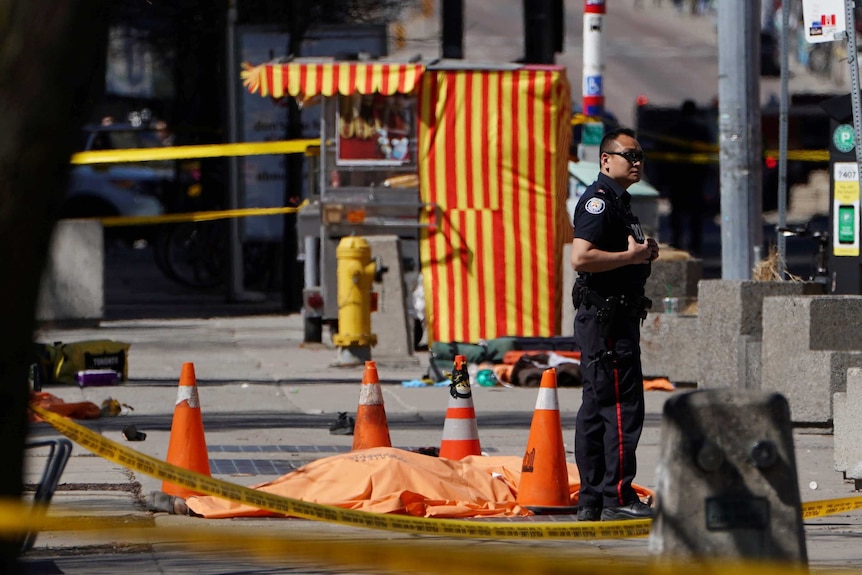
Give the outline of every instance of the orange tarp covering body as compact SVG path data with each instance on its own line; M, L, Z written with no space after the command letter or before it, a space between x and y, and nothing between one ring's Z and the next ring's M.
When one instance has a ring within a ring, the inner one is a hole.
M453 68L427 68L419 64L363 63L299 63L243 65L243 83L250 92L277 99L288 95L307 98L323 95L416 93L418 101L418 161L420 201L439 206L439 212L423 211L419 222L430 226L421 230L420 255L426 299L426 322L429 341L476 341L510 335L548 337L561 333L562 248L572 235L566 209L571 109L570 89L563 66L521 66L507 69Z
M515 456L468 456L458 461L429 456L395 448L380 447L341 454L314 461L273 481L254 486L258 490L304 501L363 511L444 518L531 515L530 511L516 504L523 459ZM207 518L279 516L272 512L210 496L188 497L187 504L192 511ZM579 476L575 464L568 463L567 467L572 505L576 505L579 486ZM649 497L652 492L636 485L639 496Z
M419 91L419 168L421 201L439 205L443 218L423 233L420 249L426 301L426 322L429 340L474 342L509 335L549 337L560 333L563 243L569 240L571 225L565 212L571 108L569 87L563 67L544 66L502 71L462 70L425 70Z

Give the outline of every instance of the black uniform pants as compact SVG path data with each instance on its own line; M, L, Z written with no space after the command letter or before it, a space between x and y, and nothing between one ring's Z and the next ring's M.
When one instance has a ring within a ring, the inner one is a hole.
M579 507L611 507L629 504L638 498L631 485L636 473L636 450L644 422L644 394L639 342L640 336L639 326L640 320L618 313L606 336L597 318L597 307L581 304L576 314L574 335L581 350L581 372L583 380L583 401L576 418L575 459L580 475Z

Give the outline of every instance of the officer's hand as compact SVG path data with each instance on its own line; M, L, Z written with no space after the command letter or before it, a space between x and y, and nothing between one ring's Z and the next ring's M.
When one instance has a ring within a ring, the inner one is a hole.
M628 237L628 248L627 252L631 256L633 264L643 264L652 261L653 248L650 246L649 241L641 243L638 243L630 234ZM657 250L657 244L655 249Z
M656 240L652 238L647 238L647 244L651 247L651 252L650 261L653 261L659 257L659 246Z

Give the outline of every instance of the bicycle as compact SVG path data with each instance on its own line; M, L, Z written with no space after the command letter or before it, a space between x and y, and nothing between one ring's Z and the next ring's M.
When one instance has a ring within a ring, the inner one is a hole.
M154 238L153 253L157 266L166 277L182 285L198 290L208 290L222 286L228 280L228 235L229 225L226 219L161 225ZM246 287L266 288L272 282L278 256L277 244L271 242L245 241L242 246L243 258L243 276Z
M154 241L154 256L157 266L166 277L182 285L196 289L210 289L221 285L226 281L228 272L227 251L227 223L221 220L197 222L183 222L175 224L166 224L160 227Z

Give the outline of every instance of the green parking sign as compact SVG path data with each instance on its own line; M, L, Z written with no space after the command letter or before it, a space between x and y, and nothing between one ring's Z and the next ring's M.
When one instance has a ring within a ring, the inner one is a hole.
M849 124L838 125L833 133L833 142L836 149L843 153L847 153L854 149L855 143L853 126Z

